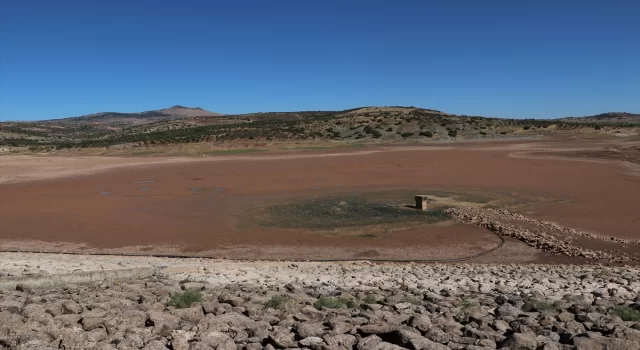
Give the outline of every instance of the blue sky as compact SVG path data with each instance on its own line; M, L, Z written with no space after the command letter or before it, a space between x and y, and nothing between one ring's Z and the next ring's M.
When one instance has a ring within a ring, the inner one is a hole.
M196 106L223 113L339 109L370 105L412 105L455 113L516 118L590 115L610 111L640 112L640 1L417 1L152 1L44 1L0 1L0 120L61 118L103 111L129 112L158 109L174 105Z

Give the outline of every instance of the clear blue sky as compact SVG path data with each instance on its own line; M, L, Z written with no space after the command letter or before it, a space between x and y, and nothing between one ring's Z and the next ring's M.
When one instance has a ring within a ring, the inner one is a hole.
M376 1L300 1L127 1L9 0L0 2L0 120L61 118L103 111L133 112L167 107L176 104L199 107L224 113L340 109L369 105L412 105L455 113L518 118L590 115L608 111L640 112L640 1L559 1Z

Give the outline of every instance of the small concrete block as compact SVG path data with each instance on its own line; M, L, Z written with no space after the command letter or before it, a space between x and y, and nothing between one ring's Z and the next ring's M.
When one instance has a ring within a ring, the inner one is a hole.
M415 195L416 209L423 210L427 210L427 203L428 197L425 195Z

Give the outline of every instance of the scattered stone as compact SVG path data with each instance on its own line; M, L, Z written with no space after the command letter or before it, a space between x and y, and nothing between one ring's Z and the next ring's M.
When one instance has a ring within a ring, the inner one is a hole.
M529 334L517 333L513 333L506 337L506 338L502 344L502 347L505 348L505 347L511 350L535 350L537 347L537 343L535 335Z
M233 263L237 268L213 268L217 263L198 259L194 268L183 269L173 275L160 273L135 281L96 282L49 287L0 290L0 349L169 349L178 350L306 348L311 350L396 349L521 349L525 350L640 349L640 323L623 320L613 310L619 308L637 309L640 302L640 269L632 267L525 265L487 265L457 264L443 265L344 263L275 263L271 264ZM183 290L200 290L203 301L181 309L165 305L171 296ZM360 308L315 308L311 305L321 297L353 300ZM285 307L264 307L273 295L285 295L287 302ZM185 280L196 280L202 282L179 282Z
M225 334L220 332L213 331L209 331L199 336L200 342L214 349L219 350L235 350L236 348L235 344L232 338Z

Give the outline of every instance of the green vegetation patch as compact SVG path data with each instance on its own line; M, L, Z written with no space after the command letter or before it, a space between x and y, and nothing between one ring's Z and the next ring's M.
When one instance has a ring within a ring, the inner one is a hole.
M272 295L265 303L265 307L269 308L278 309L284 308L291 300L290 296L284 295Z
M522 309L527 312L538 312L551 311L556 310L556 306L551 303L545 301L535 300L530 300L523 305Z
M374 295L370 294L368 294L361 300L366 304L374 304L378 303L378 299Z
M464 309L467 309L477 305L477 304L475 301L467 299L462 299L462 300L460 303L460 307Z
M628 306L617 306L610 311L611 314L618 316L624 321L631 321L640 322L640 310L636 310Z
M444 208L438 208L422 211L404 207L408 203L371 201L359 196L346 196L344 197L326 197L305 199L283 204L278 204L267 208L264 216L260 219L262 225L289 228L332 229L346 227L387 224L403 222L432 223L448 220L450 216L444 212Z
M193 304L202 301L202 294L198 291L184 291L186 292L178 293L172 295L170 300L167 304L167 306L172 306L176 308L188 308Z

